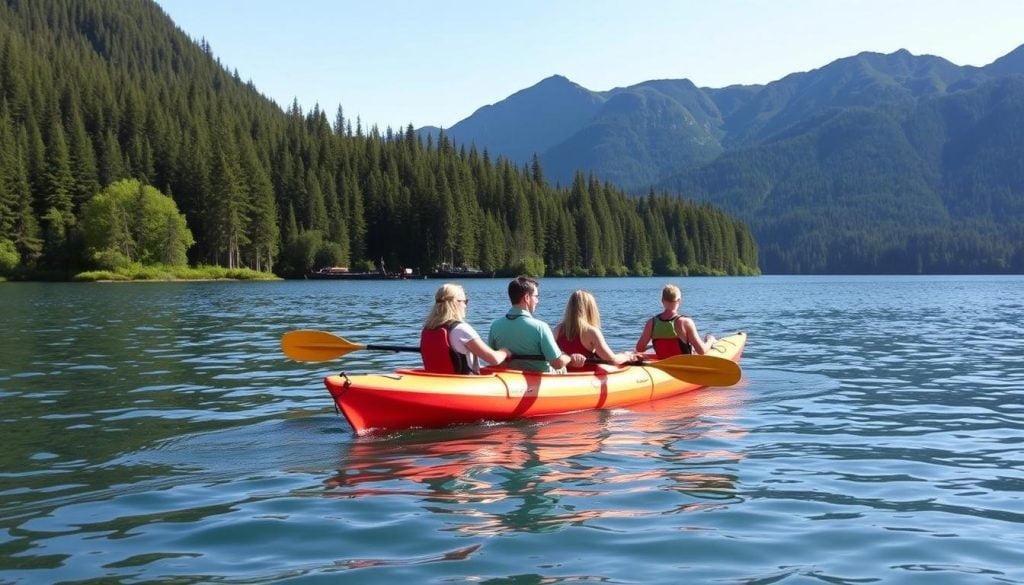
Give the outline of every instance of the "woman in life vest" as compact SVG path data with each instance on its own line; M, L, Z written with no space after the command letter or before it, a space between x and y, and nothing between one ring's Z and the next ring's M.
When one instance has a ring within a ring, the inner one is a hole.
M710 333L702 339L692 318L678 313L682 298L680 288L670 283L663 288L662 299L664 310L647 321L642 334L636 345L636 351L645 352L652 341L657 358L662 359L681 354L706 354L716 340Z
M480 370L480 360L496 365L506 361L511 353L506 349L493 350L481 339L479 335L465 320L469 299L460 285L446 283L440 286L435 293L435 301L424 323L420 341L420 350L425 369L431 372L457 374L478 374Z
M621 365L640 360L640 356L632 352L614 352L607 343L600 329L600 316L595 297L590 292L576 289L570 296L565 309L563 319L556 327L554 331L556 342L563 351L571 355L580 354L589 359L595 357L616 365ZM568 371L579 371L587 369L586 365L576 367L569 365Z

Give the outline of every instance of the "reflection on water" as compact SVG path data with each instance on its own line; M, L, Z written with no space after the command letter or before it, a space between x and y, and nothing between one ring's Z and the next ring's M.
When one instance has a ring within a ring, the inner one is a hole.
M325 482L332 497L358 498L400 495L418 498L428 511L460 518L453 531L480 536L509 532L556 530L565 525L611 518L634 517L694 511L735 499L732 489L736 476L719 471L743 458L726 447L747 432L734 420L745 393L741 386L728 389L701 390L630 410L580 412L521 423L464 426L438 431L413 431L386 438L356 438L345 452L337 473ZM653 490L676 492L691 500L670 510L650 509L649 505L616 505ZM630 471L626 464L634 460L643 461ZM708 445L708 450L694 451L692 445Z

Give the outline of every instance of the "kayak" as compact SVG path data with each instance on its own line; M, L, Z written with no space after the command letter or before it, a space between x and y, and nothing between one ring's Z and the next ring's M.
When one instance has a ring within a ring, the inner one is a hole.
M618 366L595 364L592 371L552 374L500 368L485 368L480 375L439 374L411 368L398 369L390 374L342 374L326 376L325 384L337 407L358 435L376 431L394 431L412 428L439 428L455 424L485 421L505 421L585 410L623 407L677 395L703 387L699 384L681 380L653 364ZM738 363L746 343L746 333L741 332L717 340L708 354Z

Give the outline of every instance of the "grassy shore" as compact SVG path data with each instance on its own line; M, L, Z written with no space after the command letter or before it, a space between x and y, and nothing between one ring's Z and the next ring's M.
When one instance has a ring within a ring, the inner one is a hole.
M184 267L155 265L157 266L133 266L115 271L103 270L82 272L75 275L72 280L80 282L141 281L175 281L198 280L280 280L280 278L271 273L257 271L244 268L231 269L218 266L210 266Z

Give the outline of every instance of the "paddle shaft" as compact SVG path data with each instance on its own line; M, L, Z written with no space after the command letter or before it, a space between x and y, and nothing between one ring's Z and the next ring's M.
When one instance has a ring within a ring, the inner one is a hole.
M367 350L420 353L420 348L409 346L397 346L369 344L363 347ZM551 361L541 355L531 354L526 355L511 355L508 359L530 360ZM605 364L614 365L614 362L596 358L587 358L587 363L594 364ZM644 365L642 362L629 365Z
M387 351L398 352L409 352L420 353L420 347L404 346L377 345L372 344L363 346L367 350Z
M372 349L378 351L407 351L415 353L420 353L420 348L407 345L376 345L373 344L364 346L365 349ZM530 353L525 356L509 356L509 360L538 360L542 362L551 362L546 357ZM601 360L597 358L587 358L587 364L604 364L613 366L616 364L607 360ZM631 362L626 365L633 366L643 366L646 362Z
M367 350L387 351L398 352L408 352L419 353L421 348L409 346L400 346L380 345L370 344L362 347ZM543 355L511 355L509 359L541 360L548 361ZM588 363L612 363L605 360L593 359L588 359Z

